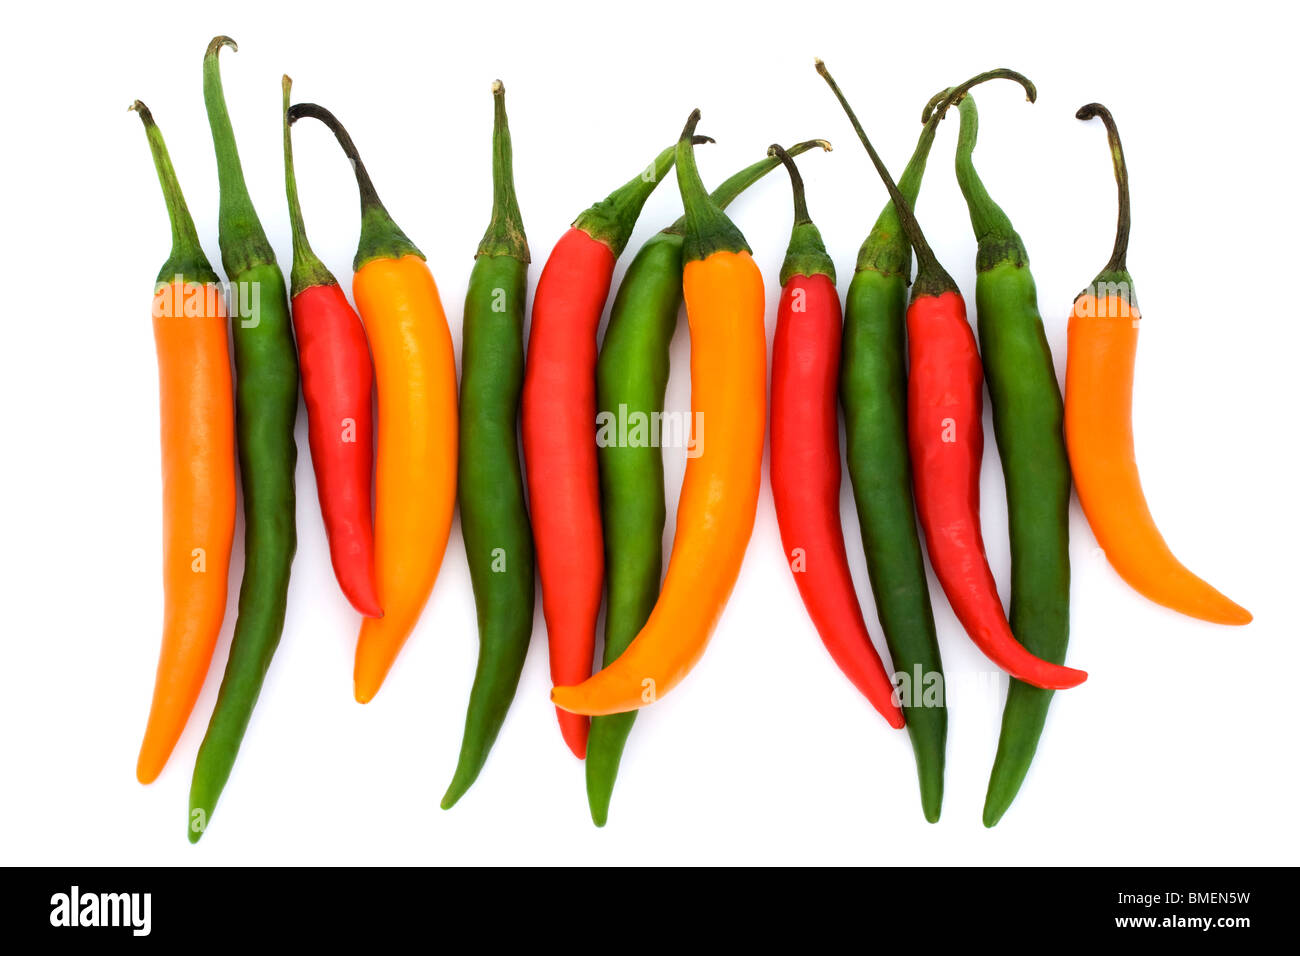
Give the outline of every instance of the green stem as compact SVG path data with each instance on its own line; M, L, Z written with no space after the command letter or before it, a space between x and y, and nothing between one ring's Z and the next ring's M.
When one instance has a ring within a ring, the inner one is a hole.
M494 102L493 158L493 206L491 222L478 248L476 256L508 256L528 264L531 260L514 185L512 144L505 104L505 89L501 80L494 80L492 87Z
M730 205L739 195L768 173L781 165L781 161L774 156L770 156L749 166L734 174L715 188L710 195L713 202L723 209ZM793 157L816 148L820 148L828 152L832 150L831 143L822 139L814 139L795 144L786 151ZM665 234L680 235L685 233L686 219L684 215L660 232Z
M285 74L282 78L282 99L285 178L293 247L293 260L290 277L291 295L295 297L304 290L315 286L336 285L337 281L312 250L306 234L298 195L292 150L290 125L288 117L292 80Z
M959 86L946 89L936 94L927 103L922 112L922 123L928 123L937 109L940 120L948 109L961 102L970 89L989 80L1001 78L1014 80L1024 88L1028 102L1034 103L1037 97L1036 88L1028 78L1018 72L1004 68L998 68L975 76Z
M1086 121L1096 117L1101 119L1106 128L1118 191L1118 216L1116 236L1112 254L1101 276L1109 274L1127 274L1127 254L1131 221L1129 184L1125 158L1116 123L1108 109L1101 104L1092 103L1079 108L1075 118Z
M778 144L773 144L769 149L769 154L775 155L785 166L790 178L793 198L794 218L791 237L780 275L780 282L783 287L795 276L811 277L819 274L828 276L834 285L835 275L833 262L827 253L821 235L811 219L807 208L804 182L793 159L787 151Z
M705 259L717 252L750 252L749 247L743 235L708 194L700 177L693 150L696 138L694 132L701 115L697 108L690 115L676 146L677 179L683 202L686 224L683 242L683 263Z
M205 105L215 149L220 190L219 207L219 241L224 269L231 280L258 265L276 263L275 255L255 211L245 183L233 130L223 93L218 58L220 50L226 45L237 51L237 45L229 37L217 36L209 44L203 61L203 85Z
M1028 267L1028 256L1022 241L1005 212L990 196L974 166L973 154L978 134L978 112L973 97L968 96L959 104L960 126L955 156L956 176L966 202L973 229L977 240L977 271L984 272L1005 261L1019 267Z
M354 272L359 270L368 262L382 258L398 259L406 255L414 255L422 259L426 258L396 224L380 200L353 141L345 128L329 110L314 103L299 103L290 107L287 116L291 125L304 117L316 119L329 128L353 167L360 194L361 220L361 234L354 262Z
M171 228L172 240L171 251L157 278L157 283L170 283L177 279L208 283L218 283L218 278L203 250L167 150L164 139L147 106L137 99L128 109L138 113L143 124L165 201Z
M956 283L939 263L913 214L911 206L898 188L878 154L870 142L852 109L822 61L818 58L815 62L818 72L828 84L840 103L888 191L897 211L903 231L914 248L918 264L917 276L913 291L913 297L924 295L935 296L945 293L957 291Z
M911 246L901 232L901 224L895 205L891 201L886 203L859 251L855 271L870 270L886 276L902 276L910 284L911 272ZM904 172L898 181L899 190L914 208L917 201L938 124L937 120L925 124Z
M603 200L588 208L575 219L572 226L610 247L616 257L620 255L629 241L642 208L652 192L678 159L676 143L660 153L641 173L613 192ZM692 139L697 143L712 143L712 138L702 136Z
M807 207L805 185L797 166L790 155L781 145L775 143L769 146L768 154L777 157L785 167L790 179L792 193L794 217L793 222L794 227L812 223Z
M948 109L976 86L993 79L1006 78L1022 83L1031 102L1037 97L1032 82L1020 74L1006 69L996 69L972 77L958 86L946 89L931 99L923 113L924 126L912 155L898 183L898 188L914 209L938 124ZM857 271L870 270L887 276L900 275L910 278L911 248L907 242L898 240L901 224L892 202L886 205L860 249L856 267ZM941 103L942 107L935 115L935 110Z

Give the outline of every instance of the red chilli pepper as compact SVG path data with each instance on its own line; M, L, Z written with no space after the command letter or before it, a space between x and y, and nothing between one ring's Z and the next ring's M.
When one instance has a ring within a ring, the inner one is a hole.
M312 463L335 576L346 598L360 614L377 618L383 615L376 588L371 500L373 447L372 390L372 363L363 326L336 280L311 249L306 236L297 192L287 114L291 82L285 75L282 88L286 117L284 127L285 172L294 254L291 275L293 327L297 341L303 393L308 415L308 434Z
M807 211L802 180L790 156L775 144L770 151L781 158L791 175L796 218L781 275L782 289L772 353L771 406L771 484L783 546L805 607L834 662L880 714L895 728L904 727L904 718L890 678L871 641L850 573L839 508L841 472L839 449L838 396L842 311L835 285L834 266Z
M954 612L974 642L993 662L1016 678L1040 688L1061 689L1076 686L1086 678L1085 672L1050 663L1030 653L1013 637L985 554L979 511L979 479L983 451L982 406L983 371L962 298L954 289L925 295L919 289L907 313L909 351L908 426L918 512L934 569Z
M818 70L833 90L889 192L906 235L916 253L917 273L907 314L909 365L908 390L908 426L916 505L933 568L956 616L979 649L1010 676L1043 689L1073 688L1087 679L1086 672L1046 661L1030 653L1013 636L985 553L979 511L979 480L983 447L982 414L983 373L974 335L966 316L965 304L952 277L942 268L925 238L905 197L901 194L823 62L817 61Z
M557 686L580 684L592 674L596 629L603 589L604 557L595 435L597 334L617 258L627 243L643 205L673 163L675 146L660 153L650 168L580 215L556 244L540 276L534 298L522 399L522 435L533 529L547 631L552 682ZM581 759L585 757L590 718L556 709L562 734L571 751Z

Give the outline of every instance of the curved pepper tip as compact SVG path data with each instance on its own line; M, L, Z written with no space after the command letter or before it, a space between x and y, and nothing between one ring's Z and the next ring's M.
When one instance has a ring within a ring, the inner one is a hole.
M1062 690L1079 686L1087 680L1088 676L1086 671L1062 666L1054 670L1054 676L1044 682L1044 686L1050 685L1046 689Z
M1228 601L1229 606L1221 623L1233 626L1241 626L1249 624L1253 621L1253 614L1245 608L1230 601Z
M570 750L579 760L585 760L587 751L590 722L588 716L562 710L557 710L557 714L563 739Z
M206 829L206 825L196 825L195 821L200 820L209 821L211 817L210 811L197 807L191 807L189 817L190 824L187 828L187 837L190 844L197 844L202 837Z
M351 605L357 612L365 617L378 620L383 618L384 612L377 599L365 594L356 593L344 594Z
M396 652L387 648L377 647L370 628L383 626L377 619L367 617L362 619L361 632L357 647L354 666L354 697L358 703L365 704L372 700L381 688L391 668Z
M141 753L137 762L136 773L136 777L139 783L146 785L153 783L157 779L162 769L162 765L156 761L147 761L145 753Z
M903 729L906 725L905 718L902 709L897 704L879 711L893 729Z

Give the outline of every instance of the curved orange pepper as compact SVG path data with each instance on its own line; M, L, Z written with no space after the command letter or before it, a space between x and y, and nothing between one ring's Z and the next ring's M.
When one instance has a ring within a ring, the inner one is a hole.
M334 114L317 104L300 103L290 107L285 115L290 126L303 116L317 119L329 128L352 164L361 200L362 228L354 263L353 296L371 348L377 397L377 438L374 529L375 577L382 617L362 620L354 662L354 696L362 704L373 699L419 618L433 588L445 553L455 506L458 452L457 370L450 332L435 282L422 253L397 226L381 202L353 140Z
M434 279L423 258L410 253L399 258L383 257L367 261L353 276L353 293L373 354L378 402L375 528L376 581L383 617L363 619L356 651L353 687L357 701L365 703L374 696L416 623L433 588L447 544L455 504L458 424L455 361L451 337Z
M158 286L154 297L153 324L159 372L163 494L164 629L152 704L137 764L137 777L142 784L154 781L166 763L187 722L205 680L225 614L236 507L236 476L233 396L225 310L219 288L214 284L174 282Z
M225 614L236 505L235 415L226 312L217 278L202 248L161 133L148 108L139 99L131 106L143 123L171 223L172 249L154 285L152 316L159 375L162 471L164 624L152 702L136 768L137 780L148 785L159 776L182 733L206 678Z
M1132 391L1140 315L1135 305L1115 294L1099 297L1090 291L1077 298L1068 326L1068 352L1065 395L1065 426L1068 451L1078 496L1096 539L1114 568L1129 585L1151 600L1182 613L1214 623L1240 625L1251 622L1252 615L1182 565L1169 548L1154 521L1140 484L1132 428Z
M683 286L691 343L692 450L699 455L688 460L677 513L676 532L660 597L642 630L616 662L577 686L553 688L553 703L570 712L597 716L642 708L675 687L698 661L735 583L753 527L760 485L765 423L766 350L763 279L749 252L722 251L684 265Z
M1241 625L1251 622L1253 616L1182 565L1166 544L1153 519L1141 487L1132 434L1132 389L1140 318L1126 261L1130 227L1128 175L1116 123L1106 107L1092 102L1075 113L1081 121L1099 117L1106 127L1119 196L1116 238L1111 258L1091 286L1076 298L1068 328L1068 353L1065 392L1065 433L1070 462L1078 497L1098 542L1120 576L1137 591L1157 603L1193 617L1220 624Z

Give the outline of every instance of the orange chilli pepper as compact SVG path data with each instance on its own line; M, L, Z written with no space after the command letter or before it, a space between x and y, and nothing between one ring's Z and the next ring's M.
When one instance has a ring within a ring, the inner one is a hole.
M1089 287L1076 298L1068 326L1068 352L1065 397L1065 429L1070 462L1079 499L1098 542L1113 567L1127 583L1150 600L1193 617L1219 624L1245 625L1253 616L1182 565L1166 544L1153 519L1141 487L1131 422L1133 380L1140 315L1126 261L1130 223L1130 208L1127 172L1116 124L1106 107L1094 103L1082 107L1075 115L1083 121L1099 116L1106 126L1119 192L1119 213L1116 241L1110 261Z
M159 371L163 494L164 578L164 629L152 705L136 767L140 783L150 783L160 774L186 724L205 679L225 613L236 504L234 409L225 309L217 277L201 247L160 131L146 106L137 100L132 107L143 121L172 225L172 251L156 282L153 303L153 325Z
M692 138L701 113L694 110L677 145L677 176L686 212L683 287L691 344L691 450L681 491L675 536L661 594L641 632L612 664L579 685L554 687L551 698L559 708L578 714L605 715L633 710L651 703L677 685L700 658L737 578L754 523L759 492L765 427L766 351L763 280L742 234L707 195L694 162Z
M414 627L435 584L447 543L455 504L458 451L457 373L450 332L434 279L421 252L394 223L379 198L349 134L330 111L313 104L295 104L289 111L290 124L305 116L320 120L332 131L354 168L361 196L362 234L354 263L353 294L372 350L378 399L378 442L375 488L375 570L382 617L362 620L354 667L354 692L358 703L372 700Z

